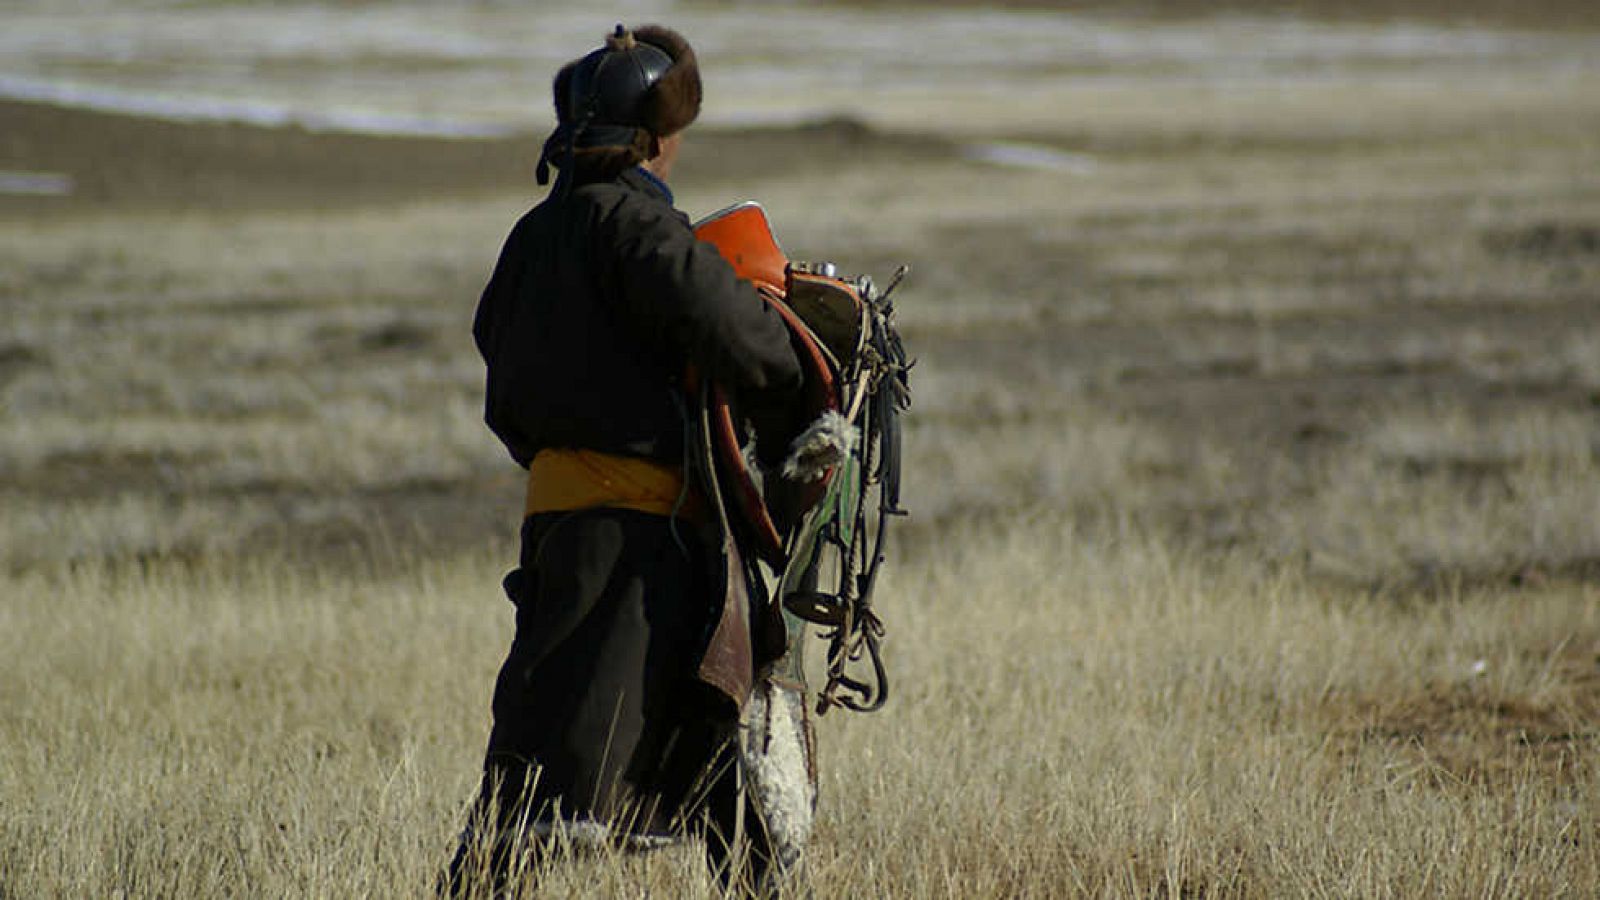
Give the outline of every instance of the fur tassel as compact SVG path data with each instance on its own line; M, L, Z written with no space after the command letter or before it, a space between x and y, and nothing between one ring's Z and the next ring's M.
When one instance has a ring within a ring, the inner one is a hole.
M820 480L830 468L842 462L855 448L859 440L859 430L837 411L829 410L817 419L791 443L789 455L783 463L781 474L791 481L810 483Z
M620 22L614 32L606 38L606 46L609 51L625 51L633 49L637 43L634 34L628 31Z

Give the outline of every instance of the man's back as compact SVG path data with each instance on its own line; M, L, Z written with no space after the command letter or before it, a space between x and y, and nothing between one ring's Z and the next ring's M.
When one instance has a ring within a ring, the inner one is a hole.
M696 240L686 217L673 208L667 188L640 169L628 169L612 180L591 182L556 191L515 225L480 302L473 333L489 369L486 420L520 465L546 447L578 447L669 462L682 460L683 430L678 382L690 362L736 393L754 398L792 393L803 378L786 329L712 247Z

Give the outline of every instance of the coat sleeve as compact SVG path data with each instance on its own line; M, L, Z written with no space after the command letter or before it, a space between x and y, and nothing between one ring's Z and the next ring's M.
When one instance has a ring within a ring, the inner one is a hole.
M517 387L529 362L510 345L515 331L515 306L520 285L517 261L520 257L526 220L524 216L509 234L491 276L482 293L474 317L472 332L475 344L486 366L485 383L485 422L504 444L512 457L519 465L526 467L533 453L528 439L516 426Z
M804 377L786 326L750 283L740 279L714 246L697 239L687 221L673 210L651 204L626 203L613 215L608 244L613 257L610 266L626 320L640 328L647 341L660 341L671 355L696 364L713 380L733 390L737 396L771 402L799 390Z

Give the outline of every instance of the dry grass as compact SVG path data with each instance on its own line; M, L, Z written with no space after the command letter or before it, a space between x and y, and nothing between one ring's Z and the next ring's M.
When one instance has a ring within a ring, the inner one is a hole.
M781 134L708 136L700 146L744 161L686 169L679 200L696 213L757 193L791 253L885 274L900 260L917 265L901 305L919 396L908 430L910 519L882 594L896 694L881 715L822 721L823 807L811 870L818 896L1591 896L1600 880L1600 590L1600 323L1600 104L1590 88L1532 80L1523 71L1483 72L1482 90L1451 90L1436 77L1287 85L1271 93L1084 85L1026 131L996 103L939 135L889 138L845 124ZM118 194L110 204L0 213L0 746L0 896L383 896L424 894L460 823L485 735L489 685L511 625L496 583L511 558L519 476L477 421L481 375L466 332L478 286L524 196L473 185L336 188L347 159L312 177L316 202L275 200L269 183L227 208L161 209ZM572 861L549 872L550 895L705 896L711 891L692 851ZM1014 171L973 161L967 142L1023 139L1093 160L1088 170ZM275 178L341 149L300 135ZM145 192L184 174L142 156ZM925 128L934 118L910 101L884 117ZM745 181L757 150L782 173ZM271 159L271 133L235 136ZM228 138L206 131L186 153Z
M885 593L893 598L895 701L880 717L823 721L824 805L812 870L819 896L1313 895L1586 896L1600 874L1595 838L1594 717L1600 710L1593 660L1600 647L1600 596L1592 586L1453 594L1416 607L1356 598L1288 574L1269 575L1256 558L1187 551L1144 535L1093 536L1045 517L1009 529L968 530L910 550ZM274 560L135 568L100 566L6 578L4 730L14 751L0 765L6 812L6 883L17 896L139 895L421 895L449 845L482 738L482 707L510 612L490 605L504 546L442 560L375 560L344 570L308 568ZM710 891L691 852L633 861L585 860L553 870L550 894L618 895L702 896Z

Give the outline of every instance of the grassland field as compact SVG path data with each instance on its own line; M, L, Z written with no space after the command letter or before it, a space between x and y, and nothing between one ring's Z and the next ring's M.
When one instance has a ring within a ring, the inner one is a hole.
M882 275L911 262L898 313L916 363L908 442L909 508L880 597L896 694L881 714L821 720L822 799L809 872L817 897L1592 897L1600 893L1600 91L1582 83L1530 84L1508 76L1456 88L1311 82L1262 91L1091 85L1026 130L995 127L977 107L920 128L832 120L784 128L691 131L675 189L691 215L758 197L791 255ZM9 101L0 105L0 169L66 172L71 196L0 199L0 897L424 896L461 823L487 733L489 689L512 628L498 580L514 559L521 476L480 423L481 371L467 328L505 230L532 201L535 136L477 140L359 137L219 124L171 123ZM547 874L547 896L711 896L695 852L568 860ZM993 145L1030 147L1043 169L994 164Z

